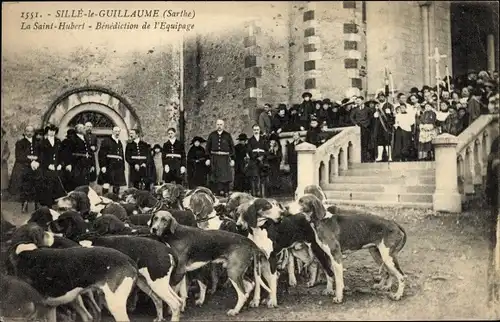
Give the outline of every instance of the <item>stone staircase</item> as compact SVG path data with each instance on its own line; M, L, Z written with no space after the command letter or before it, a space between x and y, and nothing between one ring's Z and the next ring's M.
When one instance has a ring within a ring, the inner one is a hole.
M435 190L435 162L382 162L380 163L350 163L348 170L340 170L337 176L333 177L329 183L322 185L330 204L359 204L371 206L390 206L414 208L433 208L433 194Z

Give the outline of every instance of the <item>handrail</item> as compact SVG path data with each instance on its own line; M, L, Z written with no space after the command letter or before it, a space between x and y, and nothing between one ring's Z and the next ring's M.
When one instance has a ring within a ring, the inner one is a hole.
M465 148L469 146L471 142L475 140L479 134L483 132L493 122L499 119L499 114L487 114L485 115L481 115L461 133L458 135L457 154L461 154Z

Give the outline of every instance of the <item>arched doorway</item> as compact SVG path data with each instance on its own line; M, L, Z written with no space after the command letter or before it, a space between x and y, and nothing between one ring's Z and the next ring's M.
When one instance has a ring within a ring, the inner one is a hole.
M53 124L59 127L58 136L61 140L65 138L67 130L79 123L91 122L94 126L93 132L98 137L98 147L105 136L111 135L113 126L119 126L122 130L120 137L125 149L128 138L128 130L135 128L141 129L139 120L133 108L124 98L105 88L97 87L84 87L86 88L75 89L60 96L51 106L44 116L42 126L44 127L49 124ZM126 166L126 177L128 183L128 166Z

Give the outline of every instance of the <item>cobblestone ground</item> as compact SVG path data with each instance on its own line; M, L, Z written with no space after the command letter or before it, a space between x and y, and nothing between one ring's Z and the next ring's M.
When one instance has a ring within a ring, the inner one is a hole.
M435 214L426 210L368 208L358 207L398 221L407 231L408 240L399 257L399 261L408 278L404 298L398 302L391 301L384 293L370 289L378 270L367 250L363 250L350 254L344 261L346 290L343 304L333 304L331 298L320 294L326 285L318 285L312 288L306 288L303 281L299 280L299 286L286 291L284 286L280 286L279 300L280 308L270 309L263 307L255 309L245 307L237 317L226 317L226 311L236 304L236 293L232 288L219 290L214 296L209 296L204 307L195 307L191 298L182 320L336 320L401 320L444 319L490 319L495 316L487 306L487 271L488 255L487 244L484 238L484 226L481 219L488 212L485 208L477 206L475 210L470 210L458 215ZM19 216L19 205L8 202L4 202L1 209L7 220L20 224L27 217ZM153 305L147 303L130 316L133 321L152 321L155 317ZM103 317L103 321L113 321L108 317Z

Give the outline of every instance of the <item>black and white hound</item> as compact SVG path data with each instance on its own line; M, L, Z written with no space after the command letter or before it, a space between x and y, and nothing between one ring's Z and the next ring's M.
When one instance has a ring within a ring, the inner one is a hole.
M269 282L270 278L269 264L264 253L249 239L240 235L220 230L205 230L178 224L172 215L167 211L157 211L151 220L150 228L152 234L157 236L164 242L168 243L177 253L179 257L179 269L181 274L198 269L210 263L223 263L227 270L228 277L236 291L238 299L235 307L226 313L230 316L234 316L240 312L255 284L263 286L266 290L270 291L269 287L262 282L261 275ZM244 274L253 262L254 264L254 283L244 279Z
M9 260L16 271L16 275L29 282L44 298L44 302L50 306L56 306L73 302L84 290L99 289L103 292L108 309L116 321L129 321L126 306L127 299L137 279L137 265L126 255L116 250L103 247L90 248L76 247L61 249L54 249L50 248L54 240L52 234L47 232L33 222L19 227L14 234L12 240L12 246L9 252Z
M289 205L288 209L291 214L304 214L310 223L314 231L318 245L328 254L328 258L318 258L327 275L327 286L326 293L333 293L333 277L335 277L336 288L334 302L338 303L342 302L344 285L343 278L342 252L368 249L379 267L384 267L386 273L380 283L373 286L389 290L392 284L392 279L396 278L398 282L398 287L396 292L390 294L391 299L398 300L402 297L405 285L405 275L401 269L396 256L404 246L407 238L405 230L398 223L370 214L333 214L329 213L320 199L311 194L305 194L295 202Z
M66 234L81 245L85 247L95 247L95 246L112 248L121 252L133 259L137 265L139 275L137 281L137 287L150 297L155 305L157 312L157 320L162 322L163 316L163 301L168 305L172 312L172 320L176 321L180 319L181 300L175 292L172 286L178 284L183 276L176 275L177 267L177 256L170 247L163 243L153 239L144 237L123 235L107 236L101 236L92 232L81 234L81 229L76 228L81 224L82 220L81 216L77 213L73 212L71 216L62 216L57 220L48 225L54 233L59 233ZM105 220L109 215L99 217L96 221ZM114 223L119 222L116 217L110 222ZM108 227L107 230L116 228Z

